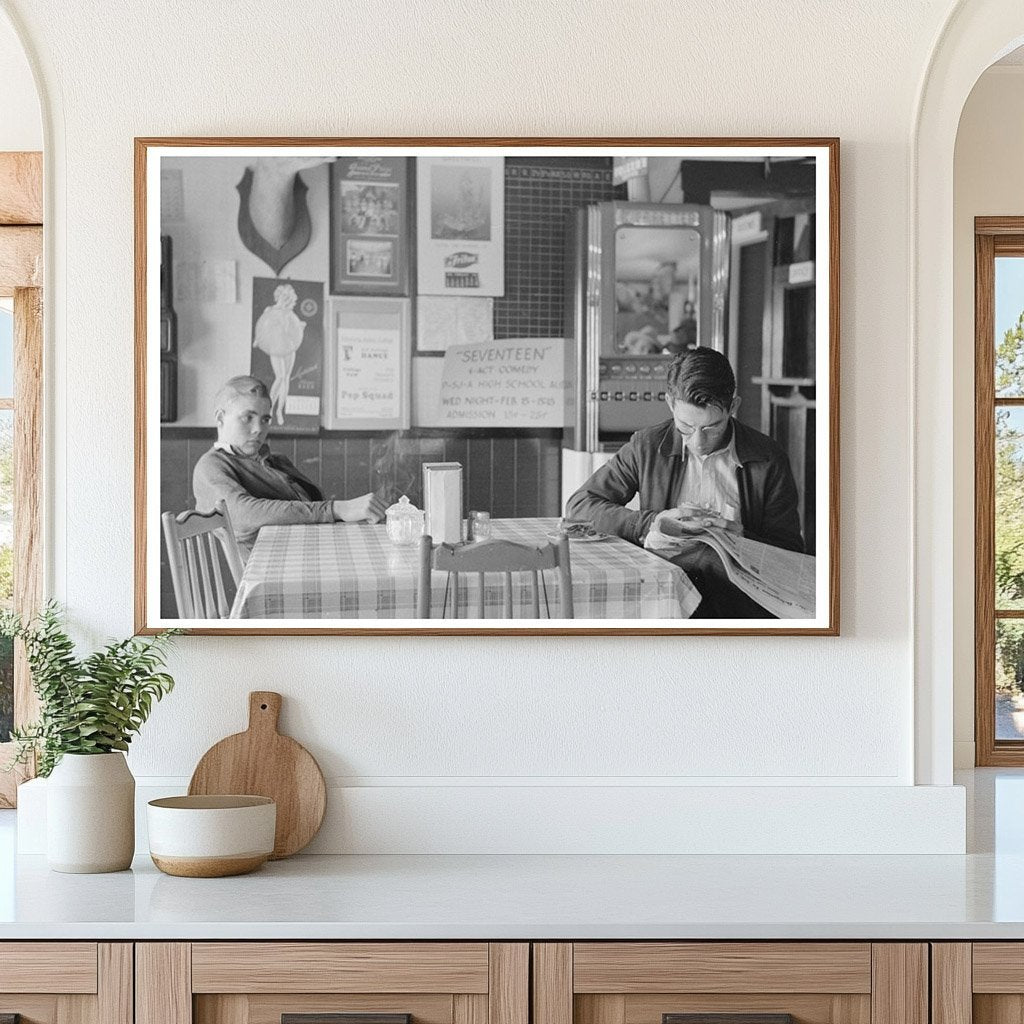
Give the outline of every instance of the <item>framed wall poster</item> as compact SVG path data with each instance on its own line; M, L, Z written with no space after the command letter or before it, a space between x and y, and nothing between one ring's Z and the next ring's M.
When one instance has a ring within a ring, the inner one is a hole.
M409 430L410 422L410 319L408 299L338 297L329 302L327 353L327 381L324 426L330 429L389 431Z
M837 635L839 627L838 277L839 144L837 139L151 139L136 139L136 627L142 633L177 625L199 633L790 635ZM535 547L568 533L574 616L562 619L558 573L545 573L537 620L528 586L472 576L455 588L444 571L421 573L418 545L395 544L382 523L352 521L405 495L420 508L425 464L458 466L463 520L474 510L489 513L493 540ZM216 618L183 617L160 516L208 511L225 463L241 471L257 504L223 492L245 564L237 584L222 562L226 597ZM171 311L161 309L161 234L192 262L237 265L237 301L215 301L201 292ZM177 420L160 424L160 313L177 315L179 371ZM322 378L309 393L272 361L290 348L297 364L314 335L322 345ZM418 338L417 297L456 305L472 295L487 303L489 322L466 331L458 305L438 307ZM252 197L242 239L239 181ZM400 257L416 223L417 261ZM278 271L263 262L266 253L290 261ZM266 427L239 434L245 415ZM249 373L265 381L267 395L251 387ZM253 505L274 513L256 521Z
M417 260L418 292L422 295L455 295L500 296L504 294L504 191L503 156L463 156L421 157L417 162Z
M343 155L330 163L330 289L332 294L362 294L409 295L410 199L408 185L408 159L385 156L347 157Z

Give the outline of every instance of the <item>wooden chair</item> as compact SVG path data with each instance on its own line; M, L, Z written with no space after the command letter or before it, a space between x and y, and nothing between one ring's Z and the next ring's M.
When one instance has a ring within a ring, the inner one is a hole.
M207 513L187 510L179 514L165 512L161 517L174 591L179 617L189 619L228 618L231 606L225 587L222 569L222 556L232 577L236 591L243 572L243 560L224 502L219 501L215 511Z
M553 616L571 620L574 616L571 568L568 537L562 536L556 541L539 547L498 539L459 545L441 545L434 549L431 536L421 537L417 611L419 618L430 618L432 570L448 572L441 617L444 618L450 592L453 618L459 618L460 575L470 573L477 574L476 618L485 619L485 573L499 573L503 575L502 618L513 618L513 573L525 573L530 587L530 617L540 619L542 602L549 618L553 618L543 574L545 570L558 570L560 615Z

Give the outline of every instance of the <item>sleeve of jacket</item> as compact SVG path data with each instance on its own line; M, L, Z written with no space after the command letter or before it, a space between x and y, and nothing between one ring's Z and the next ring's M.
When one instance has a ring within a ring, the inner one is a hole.
M766 483L764 509L762 523L762 536L757 538L771 545L800 553L805 550L800 524L798 491L788 460L783 457L771 461Z
M655 514L650 511L635 511L624 507L638 492L640 485L639 447L635 433L612 459L594 473L585 484L570 497L566 504L566 517L590 520L598 532L618 536L640 545Z

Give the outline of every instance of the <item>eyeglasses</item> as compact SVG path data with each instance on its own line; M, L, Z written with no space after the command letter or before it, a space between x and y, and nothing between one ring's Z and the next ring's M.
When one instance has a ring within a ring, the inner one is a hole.
M709 435L725 427L728 422L728 417L727 419L708 425L701 427L697 427L681 422L677 418L675 421L676 428L681 435L689 437L695 434Z

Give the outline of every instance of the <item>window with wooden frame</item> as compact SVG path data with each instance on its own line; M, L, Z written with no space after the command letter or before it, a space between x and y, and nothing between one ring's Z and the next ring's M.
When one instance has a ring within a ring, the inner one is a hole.
M976 763L983 766L1024 765L1024 217L978 217L975 222L975 332L976 420L975 424L976 534L975 604L976 670Z
M40 153L0 153L0 605L16 609L23 617L32 616L40 607L42 590L41 510L42 478L41 451L42 381L42 158ZM0 643L0 768L6 767L15 753L9 730L34 719L37 708L23 651ZM0 772L0 806L15 806L17 784L27 772Z

